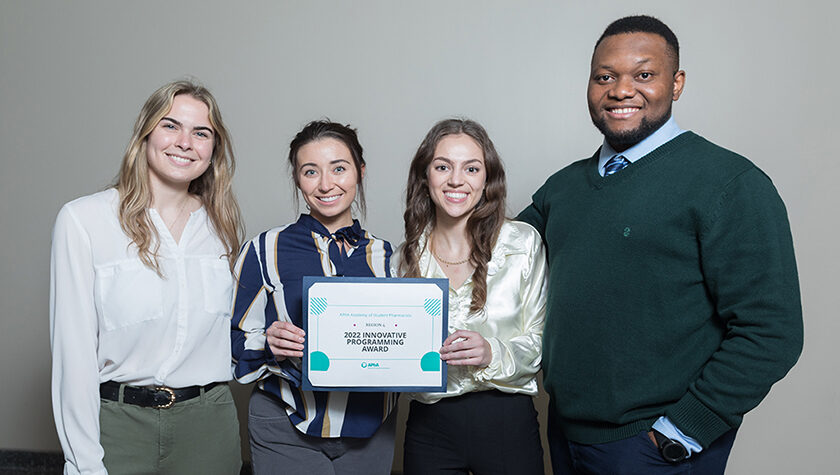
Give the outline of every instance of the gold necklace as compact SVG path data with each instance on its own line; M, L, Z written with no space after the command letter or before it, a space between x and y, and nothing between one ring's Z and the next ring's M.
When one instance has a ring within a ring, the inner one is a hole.
M187 203L189 200L189 196L183 200L173 221L169 224L167 224L167 229L173 230L175 225L180 221L182 215ZM164 221L165 225L167 223Z
M470 257L469 256L462 260L453 262L445 260L439 255L437 253L434 248L434 241L432 238L432 244L431 249L433 254L437 260L445 264L453 266L460 265L465 263L469 261Z

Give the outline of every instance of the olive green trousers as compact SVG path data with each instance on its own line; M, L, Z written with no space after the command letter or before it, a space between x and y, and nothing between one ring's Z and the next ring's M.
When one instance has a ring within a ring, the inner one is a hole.
M225 384L214 387L195 398L178 403L167 409L155 409L102 399L100 410L100 442L104 450L104 463L110 475L133 474L172 474L235 475L241 472L241 455L238 418L229 386Z

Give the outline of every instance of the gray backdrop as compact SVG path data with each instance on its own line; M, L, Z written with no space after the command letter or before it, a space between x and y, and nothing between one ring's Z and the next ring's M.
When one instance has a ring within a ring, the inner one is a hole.
M833 174L840 171L830 140L837 106L837 18L840 8L830 0L808 2L643 0L634 2L574 1L467 1L241 2L60 2L0 0L0 312L0 449L57 450L49 397L48 282L50 236L53 219L62 203L105 187L114 177L137 114L145 98L162 83L188 75L200 78L216 95L233 136L239 167L235 182L249 236L295 218L285 159L289 139L307 121L325 116L358 127L368 162L368 229L396 243L401 240L401 212L407 163L428 128L438 119L461 114L484 123L508 167L510 216L528 204L531 193L554 171L593 152L601 138L587 116L585 93L589 59L594 42L608 22L625 14L650 13L668 22L680 38L688 85L674 112L680 125L747 156L771 176L788 206L799 264L806 329L805 350L798 364L757 409L747 415L731 456L730 473L830 473L834 467L836 430L840 423L836 340L840 325L836 317L838 248L829 242L838 233ZM247 398L247 387L237 391L240 402Z

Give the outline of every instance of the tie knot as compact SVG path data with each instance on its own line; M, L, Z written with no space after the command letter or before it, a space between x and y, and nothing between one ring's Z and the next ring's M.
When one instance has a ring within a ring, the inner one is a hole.
M609 176L621 170L631 163L624 156L620 155L615 155L606 162L604 169L604 177Z

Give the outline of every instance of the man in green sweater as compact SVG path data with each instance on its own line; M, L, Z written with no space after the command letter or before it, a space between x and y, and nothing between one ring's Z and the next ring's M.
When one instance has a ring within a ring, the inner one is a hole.
M550 396L549 437L554 473L722 473L743 415L754 408L795 363L802 348L802 317L797 273L789 225L784 205L770 179L750 161L677 126L670 109L682 92L686 75L679 67L679 47L674 33L659 20L646 16L624 17L610 25L595 45L588 86L588 105L593 122L604 135L604 143L592 157L571 164L549 178L518 218L537 227L546 243L550 268L548 304L543 357L544 382Z

